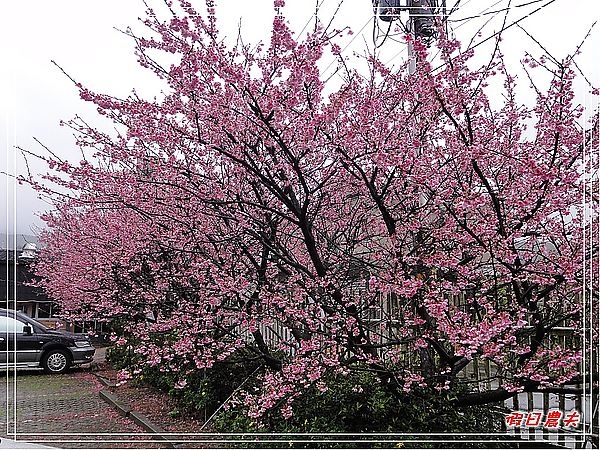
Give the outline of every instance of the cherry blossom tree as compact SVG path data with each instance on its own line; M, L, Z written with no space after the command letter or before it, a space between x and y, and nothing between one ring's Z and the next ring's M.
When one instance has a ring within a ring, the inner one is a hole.
M319 64L325 56L342 58L336 40L342 32L320 28L296 40L282 15L275 13L270 44L250 47L241 42L228 47L220 36L211 3L204 17L183 0L168 21L150 12L145 22L151 37L134 36L139 62L165 83L164 96L150 101L133 94L125 99L92 92L77 82L82 99L97 106L99 113L114 122L117 131L103 132L78 119L68 122L86 158L79 163L44 157L53 171L42 180L24 178L52 200L54 208L45 215L44 249L37 267L44 286L71 319L127 319L127 337L139 359L135 373L150 365L181 373L180 387L189 371L208 368L242 348L264 363L262 391L244 398L249 414L258 417L273 406L290 416L294 399L311 384L326 390L325 375L360 370L373 371L391 392L402 393L417 389L447 390L465 383L461 373L473 359L492 362L495 380L487 391L468 390L456 404L472 405L508 399L518 391L559 390L579 376L585 262L598 250L583 245L587 213L597 213L597 196L581 202L582 182L594 163L582 157L592 132L597 132L597 116L583 124L583 107L574 103L572 57L550 67L552 79L531 108L516 99L517 79L506 69L500 51L481 69L468 67L474 51L461 51L459 43L441 34L436 44L441 60L439 67L428 62L429 51L420 40L413 41L418 63L413 74L405 66L392 70L374 57L367 57L368 73L346 66L343 81L324 81ZM560 345L552 337L554 328L575 327L570 346ZM491 84L502 93L502 105L493 106L488 96ZM162 52L177 60L169 68L159 62ZM523 65L535 77L535 60Z

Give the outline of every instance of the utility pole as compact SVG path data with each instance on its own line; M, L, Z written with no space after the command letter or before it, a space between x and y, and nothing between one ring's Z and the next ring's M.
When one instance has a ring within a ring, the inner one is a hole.
M411 36L408 45L409 76L413 75L416 71L416 56L414 50L414 39L421 38L428 46L437 34L437 30L435 20L435 10L438 5L438 0L373 0L373 5L376 9L376 15L382 20L389 22L400 19L401 12L408 11L409 18L405 29ZM419 207L424 207L427 202L427 196L422 190L418 194L418 201ZM417 246L420 239L418 233L414 235L414 245ZM442 0L443 13L445 16L445 9L446 1Z
M409 71L411 75L416 71L416 60L414 54L414 49L413 42L415 38L419 37L427 42L431 41L436 35L436 29L434 15L434 10L437 6L437 0L373 0L373 5L379 19L388 22L400 20L400 14L404 11L408 11L409 19L406 28L412 37L408 45ZM444 10L446 1L442 0Z
M413 33L412 38L408 44L408 49L409 71L409 75L413 75L415 73L416 69L416 58L414 54L414 35ZM409 22L410 26L412 26L412 22Z
M413 42L415 38L420 37L427 40L432 39L436 33L434 18L431 8L430 0L408 0L409 16L409 29L412 38L409 42L408 47L409 69L409 74L412 75L416 70L416 57L414 53L414 47Z

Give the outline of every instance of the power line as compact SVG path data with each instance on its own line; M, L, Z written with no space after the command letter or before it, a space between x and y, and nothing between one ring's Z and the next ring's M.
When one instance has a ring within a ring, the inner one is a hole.
M473 49L483 44L508 29L516 25L555 2L557 0L549 0L548 2L515 21L504 27L500 30L487 37L470 48ZM474 19L483 16L491 8L495 6L503 0L499 0L484 9L477 15L465 18L463 22L454 29L457 29ZM356 38L366 27L371 19L370 17L369 19L363 26L358 33L355 33L354 37L343 48L340 53L344 52ZM456 6L460 4L460 0L457 1L450 13L455 12L469 4L473 0L469 0L457 8ZM387 66L395 59L408 50L405 47L384 64ZM522 7L540 2L544 0L534 0L530 2L513 6L516 7ZM336 60L334 60L324 69L323 74L331 67ZM493 13L496 14L511 8L503 8L503 9L491 12L489 14ZM437 70L445 66L445 63L431 70L433 71Z
M448 13L448 16L452 15L455 12L467 5L474 0L469 0L461 6L460 7L461 0L458 0Z
M469 0L462 5L463 6L458 6L461 0L458 0L457 2L448 14L447 17L454 12L455 12L469 4L473 0ZM386 66L390 63L395 59L402 55L406 50L406 48L404 48L396 54L389 60L385 64ZM504 0L498 0L497 2L489 6L480 12L485 12L499 3ZM464 24L468 23L468 21L456 27L456 29L460 28ZM439 50L434 57L435 58L439 54Z
M450 24L451 29L453 34L455 34L457 30L468 23L476 18L483 16L487 11L503 1L505 0L497 0L497 1L480 12L478 15L470 17L469 19L455 27ZM490 21L494 19L494 16L485 22L479 29L478 32L480 32L488 25ZM432 59L433 61L440 54L441 50L439 48L438 50ZM471 40L471 43L474 38L474 36ZM510 6L510 0L509 1Z
M340 0L336 8L336 9L332 15L330 20L327 26L325 27L324 32L325 34L333 22L333 21L337 15L341 7L344 2L344 0Z
M306 29L314 17L316 21L320 8L326 0L321 0L321 1L317 3L314 14L309 17L309 18L302 29L298 34L296 39L299 39Z
M369 18L367 22L360 30L359 32L355 34L352 40L342 49L340 53L345 51L348 47L356 38L366 27L371 18ZM461 0L457 0L459 1L454 5L452 11L456 11L469 3L474 0L469 0L463 5L459 7L457 7ZM399 42L391 37L391 35L389 35L389 27L386 33L386 38L388 37L395 41L395 42ZM378 45L377 45L374 40L375 51L376 50L384 44L382 43ZM374 32L376 26L378 27L377 23L377 19L378 18L374 17L375 22L374 27ZM402 51L392 58L393 59L394 59L398 56L404 51L406 51L405 47ZM335 60L327 66L327 67L324 71L328 70L335 61ZM341 0L336 11L336 13L339 9L339 7L344 0ZM395 36L396 34L392 35ZM326 0L321 0L324 1ZM541 1L543 0L538 0ZM310 23L310 18L309 21Z
M381 29L377 20L373 20L373 29L372 36L374 48L377 49L381 47L385 42L390 35L391 28L393 23L391 20L388 25L388 26L382 41L378 45L377 41L379 37L379 33Z
M506 30L535 14L556 1L557 0L550 0L545 4L523 16L517 20L499 30L473 46L469 47L469 49L474 49L505 31ZM470 21L480 16L491 8L503 0L500 0L495 3L481 11L478 15L470 17L470 18L456 27L457 29L466 24ZM398 56L402 54L404 50L402 50L389 61L385 64L387 65L394 59ZM445 66L445 63L431 70L433 71L437 70ZM472 0L468 0L461 8L467 5ZM535 2L530 2L529 4L536 3L543 0L535 0ZM506 8L502 9L506 11ZM439 54L439 50L436 55Z
M515 8L523 7L542 2L543 0L532 0L532 1L522 4L517 5L513 5L508 7L497 10L486 12L488 8L477 15L458 19L449 20L450 22L454 22L469 21L473 19L481 17L486 15L495 14Z
M340 54L344 52L352 43L362 32L373 18L371 17L370 17L360 30L358 33L354 33L354 35L352 39L341 49ZM324 73L335 63L337 59L335 59L323 70L323 74Z
M473 49L488 41L513 26L517 24L543 9L556 1L557 0L550 0L545 4L533 11L524 16L498 31L479 42L475 45L468 49ZM443 65L438 67L442 67Z

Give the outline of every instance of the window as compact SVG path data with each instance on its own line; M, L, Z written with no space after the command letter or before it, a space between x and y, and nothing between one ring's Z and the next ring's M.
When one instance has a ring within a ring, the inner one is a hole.
M52 317L52 303L41 303L37 304L37 318L48 318Z
M25 325L24 323L10 317L0 316L0 333L23 333L23 328Z

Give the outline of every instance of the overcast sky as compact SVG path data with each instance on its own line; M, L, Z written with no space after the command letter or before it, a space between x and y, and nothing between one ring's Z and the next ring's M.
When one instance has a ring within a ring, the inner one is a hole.
M116 30L129 26L143 33L137 17L143 16L145 8L141 0L29 0L0 2L0 62L0 145L2 149L0 171L15 174L26 173L25 163L15 145L37 152L43 151L33 138L37 138L59 155L79 161L79 153L68 130L58 125L60 120L67 120L78 114L102 126L92 107L80 100L73 84L50 61L55 61L74 78L93 90L125 98L134 86L138 94L152 96L161 88L151 73L137 66L131 39ZM559 60L575 49L599 14L598 0L461 0L459 9L451 15L453 29L459 39L467 43L480 27L484 26L476 43L499 30L504 14L480 15L511 6L507 20L509 24L544 6L519 24ZM245 42L268 41L273 12L271 0L215 0L220 28L234 39L240 22ZM48 208L29 188L16 185L9 177L0 174L0 232L33 234L42 224L35 214ZM373 50L373 12L370 0L342 0L332 26L336 28L350 27L355 33L340 42L345 55ZM519 60L527 50L536 55L544 53L520 27L514 26L505 32L503 50L512 69L518 74ZM583 48L577 63L583 73L597 87L600 83L600 26L596 26ZM290 21L292 29L299 33L314 16L316 0L288 0L284 12ZM378 50L382 60L391 65L400 64L407 54L404 44L388 39ZM326 24L340 4L340 0L319 0L319 19ZM576 84L578 102L586 103L587 84L581 75ZM522 100L529 103L533 98L528 82L522 77ZM334 60L323 63L327 75L335 71ZM491 50L490 45L481 45L478 55L487 56ZM29 160L32 172L42 172L42 166ZM160 9L163 0L148 0L149 4ZM190 0L199 10L204 0ZM457 0L447 0L448 6L453 5ZM480 16L469 20L458 19Z

